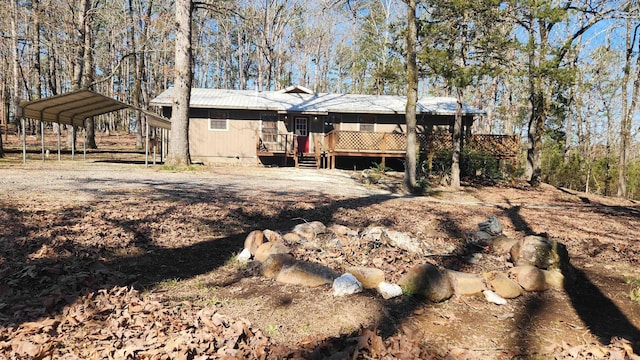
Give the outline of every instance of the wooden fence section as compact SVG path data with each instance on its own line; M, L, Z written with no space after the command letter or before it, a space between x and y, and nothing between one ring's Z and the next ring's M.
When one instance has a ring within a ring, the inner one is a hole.
M384 133L370 132L348 131L343 131L333 130L325 136L324 149L326 151L355 153L362 152L370 153L389 152L400 152L404 153L406 149L406 142L405 135L400 133Z
M356 157L360 156L381 157L383 165L386 157L404 157L406 149L406 136L402 133L378 133L334 130L326 135L323 150L329 158L330 167L334 166L336 156ZM497 158L516 158L519 147L518 137L514 135L471 135L465 137L465 148L482 152ZM432 155L442 151L451 151L452 147L451 133L418 133L416 141L416 150L423 154Z

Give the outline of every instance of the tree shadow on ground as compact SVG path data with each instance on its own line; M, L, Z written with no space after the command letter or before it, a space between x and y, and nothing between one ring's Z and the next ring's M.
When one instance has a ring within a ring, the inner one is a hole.
M251 230L269 228L277 230L289 229L303 219L313 219L328 223L334 221L333 215L340 209L354 210L399 198L390 194L334 200L328 199L321 193L301 194L282 190L267 201L271 208L260 211L247 205L247 195L231 187L212 186L202 182L126 181L123 185L147 190L143 195L152 206L154 198L173 202L173 206L130 218L122 215L141 204L131 202L121 188L101 187L99 179L90 179L93 188L82 190L96 196L96 202L66 208L56 213L26 211L3 206L2 221L15 226L3 229L1 244L6 267L1 270L0 295L0 326L16 326L23 322L57 314L77 297L95 290L134 284L147 288L166 280L191 278L218 269L234 254L241 250L247 233ZM630 336L637 346L638 331L609 299L586 276L576 269L577 281L567 285L567 292L585 324L604 342L614 336ZM96 231L94 242L88 246L68 239L83 235L74 231L74 224L91 219L86 218L98 201L107 201L111 196L122 200L121 213L101 214L104 222L130 237L126 254L113 254L111 248L100 242L101 233ZM216 230L215 238L206 231L193 233L194 243L155 245L155 233L163 230L157 225L166 219L178 216L188 205L207 210L209 205L222 213L219 217L207 212L183 219L186 225ZM419 299L409 297L384 302L388 315L380 326L384 339L394 335L404 320L412 316L415 310L429 305ZM517 337L525 339L531 336L532 325L528 323L542 306L534 301L523 310ZM502 208L518 231L530 234L533 230L519 212L519 206ZM464 257L478 249L466 243L444 262L451 269L459 269ZM442 212L440 220L451 237L459 237L463 232L455 221ZM320 354L335 348L345 337L327 339L328 345L324 350L320 344L315 351ZM353 219L363 228L372 223L372 219ZM36 238L30 235L42 232L41 226L52 228ZM616 324L602 325L601 321L616 318ZM288 202L282 203L281 195L290 197ZM299 201L306 203L306 208L297 207ZM241 280L241 273L230 282ZM44 217L45 222L38 220L39 215ZM593 309L600 309L598 314L593 314Z
M627 339L633 344L634 352L640 351L640 330L630 322L627 317L610 298L605 295L600 288L591 281L585 272L573 266L570 262L569 255L565 247L559 247L560 257L564 259L560 261L561 271L564 276L564 289L579 317L590 331L603 345L609 345L612 339L618 337ZM528 345L536 315L543 311L545 304L544 299L537 297L527 297L525 304L525 308L519 315L517 329L518 333L516 345L521 351L529 352ZM525 235L538 235L547 237L547 234L536 234L526 220L520 213L521 206L512 206L508 207L499 207L508 217L516 229Z

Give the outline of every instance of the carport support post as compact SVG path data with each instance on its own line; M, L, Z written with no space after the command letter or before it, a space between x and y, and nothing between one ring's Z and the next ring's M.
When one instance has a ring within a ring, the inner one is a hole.
M148 167L148 163L149 147L149 125L147 120L145 128L146 129L145 146L145 167Z
M154 135L153 138L153 165L156 165L156 150L158 141L157 140L157 128L153 128Z
M41 134L42 152L42 161L45 162L45 148L44 129L45 129L44 125L44 121L41 120L40 122L41 128Z
M58 123L57 130L57 143L58 157L58 161L61 161L61 125L62 124Z
M72 130L71 149L71 158L73 161L75 156L76 130L75 125L72 124L71 126Z
M25 118L21 116L22 137L23 143L23 163L26 163L26 131Z
M86 141L87 139L86 128L83 128L83 160L86 160Z

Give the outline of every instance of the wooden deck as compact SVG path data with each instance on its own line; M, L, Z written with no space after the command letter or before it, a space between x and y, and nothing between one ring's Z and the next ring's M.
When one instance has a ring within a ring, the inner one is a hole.
M284 157L285 166L289 158L298 166L298 160L301 156L310 157L315 157L318 169L321 165L331 169L335 168L335 157L368 157L381 158L383 165L387 158L404 158L406 150L406 136L402 133L387 133L334 130L325 135L316 135L315 152L307 154L299 154L296 137L290 133L277 135L277 139L271 136L273 142L266 142L260 139L257 148L258 157ZM470 135L465 138L465 147L485 153L500 159L515 159L518 153L519 143L517 136L501 135ZM418 133L416 140L416 151L427 157L434 157L438 152L451 151L451 135L447 133ZM323 163L322 159L326 159Z
M257 148L257 156L260 157L283 158L284 166L287 166L289 159L293 162L295 167L298 167L298 159L299 159L297 138L291 133L280 133L278 134L270 134L266 136L264 134L258 139Z

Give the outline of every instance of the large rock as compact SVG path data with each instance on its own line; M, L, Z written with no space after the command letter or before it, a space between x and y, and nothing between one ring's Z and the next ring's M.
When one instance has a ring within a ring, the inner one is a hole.
M356 277L349 273L345 273L333 281L333 296L342 296L351 295L357 293L362 292L363 287Z
M246 262L251 259L252 255L249 249L245 248L241 251L241 253L237 255L236 259L240 262Z
M253 256L254 254L255 256L256 251L260 245L261 246L264 242L264 236L262 231L260 230L254 230L249 233L246 238L244 244L244 248L249 250Z
M275 231L270 230L266 228L263 232L264 238L265 236L266 241L273 242L282 242L283 238L281 234Z
M386 282L381 282L376 288L376 289L381 296L385 299L389 299L400 296L404 293L402 289L399 285L395 284L391 284Z
M491 247L494 252L500 254L509 254L513 246L518 243L518 240L506 236L503 234L495 237L491 240Z
M545 275L542 270L534 266L528 265L522 266L517 266L509 270L509 272L512 277L516 278L518 282L523 289L527 291L543 291L547 289L547 285Z
M264 262L262 262L261 267L261 271L263 276L270 278L276 278L282 269L282 268L292 266L296 261L294 257L290 254L282 253L278 253L276 254L272 254L266 258Z
M507 299L516 298L522 294L522 288L517 282L510 278L505 274L499 271L492 271L483 274L484 279L495 293L503 298Z
M327 230L324 224L318 221L311 221L313 222L308 222L296 225L291 231L299 235L303 238L308 240L312 240L316 238L318 234L322 234Z
M503 229L502 225L499 221L495 216L491 215L487 220L478 224L478 226L480 230L493 236L497 236L501 234L502 234Z
M471 241L475 243L486 245L491 244L492 240L494 236L486 232L480 230L475 232L471 235Z
M371 289L376 288L379 284L385 280L385 275L383 271L379 269L367 267L351 267L346 269L346 272L350 273L361 283L364 288Z
M371 226L366 228L361 232L360 236L365 239L372 241L380 241L384 230L384 228L379 226Z
M412 254L422 254L423 252L419 241L402 232L384 229L381 235L381 240L386 242L390 245L404 250Z
M535 266L541 269L560 269L565 268L568 263L568 254L564 245L541 236L530 235L524 238L511 248L511 256L513 263L517 266L530 265Z
M451 270L446 270L454 289L454 294L459 295L473 296L480 295L485 289L486 291L486 286L484 282L484 278L480 275L460 272Z
M483 293L487 301L498 305L506 305L507 303L506 299L502 297L494 292L490 290L484 290Z
M297 261L293 266L283 267L276 277L276 281L283 283L313 287L332 284L339 274L333 270L320 264L301 261Z
M442 271L434 265L429 263L415 266L402 276L399 283L405 294L412 295L421 295L433 302L440 302L449 299L454 293L453 287L445 271Z
M254 258L256 261L263 262L272 254L287 254L291 252L289 248L281 242L266 242L261 245L256 251Z
M542 270L544 275L546 284L551 288L556 289L565 289L565 277L559 269L554 269L552 270Z
M337 224L332 224L326 229L336 235L345 236L349 236L354 237L358 236L358 232L346 226Z
M302 239L302 237L296 233L294 232L289 232L283 235L283 239L289 243L297 243L301 241Z

